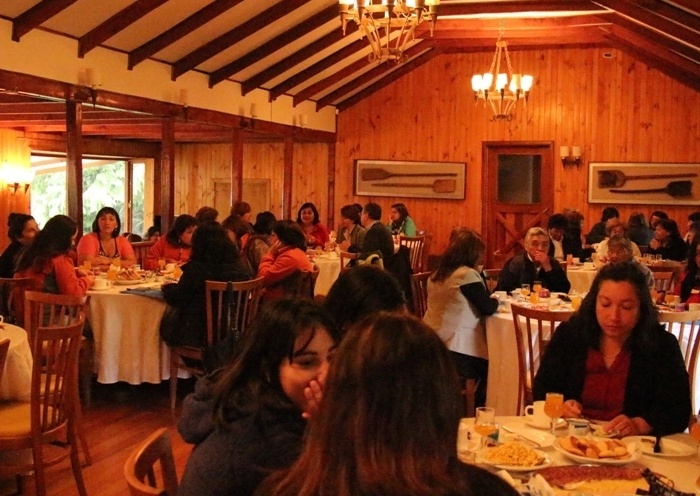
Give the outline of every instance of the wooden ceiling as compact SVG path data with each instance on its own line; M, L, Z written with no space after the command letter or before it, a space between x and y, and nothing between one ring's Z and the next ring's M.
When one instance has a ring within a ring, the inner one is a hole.
M342 111L439 54L494 50L500 28L504 30L511 51L541 47L596 46L616 48L661 71L696 91L700 91L700 0L574 0L502 1L442 0L433 37L425 25L418 27L416 39L408 50L410 58L405 64L367 62L369 47L352 22L344 36L340 27L338 0L16 0L0 3L0 17L12 22L12 40L19 42L32 30L41 29L78 40L77 59L100 47L128 54L129 70L148 59L169 65L173 81L192 70L207 74L211 88L228 79L240 83L242 96L258 88L267 91L271 101L282 95L292 96L295 105L307 100L315 102L318 109L331 105ZM21 129L28 133L65 133L65 104L0 91L0 128ZM161 140L160 114L122 111L99 105L94 108L85 105L83 113L83 134L118 139ZM177 141L229 141L230 129L206 121L190 119L176 121Z

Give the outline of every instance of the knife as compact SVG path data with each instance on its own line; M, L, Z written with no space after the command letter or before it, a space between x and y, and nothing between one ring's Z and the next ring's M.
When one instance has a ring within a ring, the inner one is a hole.
M540 448L543 446L538 442L533 440L516 432L511 428L507 426L501 424L501 428L505 431L512 434L515 434L517 439L524 441L529 444L536 448Z

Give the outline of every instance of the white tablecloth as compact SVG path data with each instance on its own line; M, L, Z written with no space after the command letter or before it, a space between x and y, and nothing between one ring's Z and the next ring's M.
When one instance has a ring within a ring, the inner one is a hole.
M312 263L316 264L319 268L319 274L316 282L314 294L317 295L326 295L340 274L340 260L336 255L331 259L329 254L315 256Z
M6 323L0 326L0 341L6 339L10 339L10 345L2 379L0 383L0 400L29 401L31 394L31 377L33 362L31 348L28 342L28 336L26 331L20 327Z
M643 454L639 460L624 466L641 468L648 467L653 471L668 477L674 482L677 490L694 493L699 489L695 484L700 472L700 466L693 463L694 457L670 458L664 458ZM498 416L495 420L502 425L507 425L517 432L526 436L530 433L536 436L529 436L537 438L544 431L528 427L522 417L508 416L504 417ZM542 448L552 459L552 466L572 465L576 463L551 447ZM668 437L674 440L685 443L695 448L696 443L688 434L676 434ZM463 436L458 437L458 453L463 445ZM473 425L473 419L462 419L462 422L468 425ZM560 429L559 432L564 433L566 430Z
M571 290L574 290L580 294L588 292L598 271L596 270L570 269L567 272L567 277L571 284Z
M89 308L89 319L93 330L95 343L95 368L98 378L98 382L107 384L122 381L132 384L149 383L158 383L169 378L169 350L159 337L159 324L166 307L165 301L142 296L120 293L126 287L116 287L105 291L90 291Z

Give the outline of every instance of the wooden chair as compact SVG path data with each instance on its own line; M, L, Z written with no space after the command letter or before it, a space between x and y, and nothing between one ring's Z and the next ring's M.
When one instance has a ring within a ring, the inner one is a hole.
M31 346L36 336L36 330L41 327L61 327L75 323L83 316L87 314L87 306L88 296L80 297L32 291L25 291L24 296L24 321L30 344ZM89 405L93 357L92 342L83 336L81 336L78 364L78 370L79 376L83 383L83 390L85 401ZM74 424L87 467L91 464L91 458L82 418L82 408L78 386L76 387L74 401L75 420ZM33 360L37 360L36 354Z
M136 257L137 263L143 266L143 261L148 251L155 243L154 241L142 241L140 242L135 242L131 243L133 249Z
M4 316L4 321L11 324L15 324L21 327L24 327L21 316L15 312L17 306L22 304L24 292L33 286L34 280L31 278L0 278L0 314Z
M511 305L517 346L518 357L519 383L518 394L517 415L522 415L524 406L532 403L532 385L542 357L551 338L559 323L568 321L574 312L570 311L555 311L531 309L516 305Z
M685 365L689 375L691 395L694 395L695 374L700 344L700 311L685 311L683 312L662 312L660 315L660 321L666 328L670 332L677 338L684 358ZM692 410L695 411L695 405Z
M411 274L411 283L413 302L413 314L422 319L427 309L427 297L428 299L427 285L431 272L419 272L421 273Z
M410 262L413 273L417 273L422 271L424 262L423 255L425 244L425 236L420 236L410 237L401 235L399 238L399 244L402 246L406 246L409 250Z
M257 314L263 289L264 278L260 278L239 282L206 281L206 301L207 323L206 347L210 349L222 341L232 332L239 334L243 334L250 323ZM173 414L176 407L178 370L183 369L188 371L197 376L202 376L205 372L203 361L203 348L188 346L172 346L170 350L170 403Z
M131 496L177 496L178 486L178 480L169 432L167 428L160 428L152 434L131 453L124 466L124 474ZM160 464L161 485L158 483L155 469L156 463Z
M665 272L653 271L654 281L654 290L659 291L669 292L673 290L672 282L673 278L673 272Z
M489 293L493 293L497 287L499 276L501 269L492 268L494 269L483 269L482 273L483 273L487 289Z
M0 384L1 384L8 352L9 351L10 339L6 339L1 341L0 342Z
M314 264L311 271L303 271L299 270L290 276L288 283L285 284L284 294L293 295L313 299L314 297L315 285L319 275L320 270L319 266Z
M359 258L359 253L353 253L342 251L340 253L340 267L341 273L353 267L350 262Z
M80 496L87 495L82 475L76 437L74 403L73 398L77 396L77 362L84 321L84 313L79 318L68 326L56 327L39 327L34 330L32 349L34 357L31 385L31 399L29 403L11 402L0 403L0 453L31 449L32 456L28 459L24 456L5 456L0 463L0 476L18 475L34 471L37 496L46 496L47 488L45 468L70 457L74 476Z
M648 267L650 271L654 274L655 282L656 284L656 274L661 274L669 272L673 275L672 276L670 282L663 284L669 286L671 290L673 289L676 284L680 279L682 274L684 271L686 266L685 262L681 263L673 263L669 262L662 265L649 265ZM658 287L656 291L659 291Z

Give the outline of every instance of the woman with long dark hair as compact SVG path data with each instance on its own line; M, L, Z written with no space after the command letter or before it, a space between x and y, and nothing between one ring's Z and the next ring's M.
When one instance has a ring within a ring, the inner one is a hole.
M694 303L700 303L700 293L693 294L693 290L700 287L700 238L696 237L691 243L687 260L686 268L681 277L674 290L674 295L680 295L681 301L687 304Z
M318 247L323 250L325 244L329 242L329 235L325 226L321 223L318 211L315 205L311 202L307 202L302 205L298 211L297 222L302 229L305 235L307 245L312 248Z
M17 262L21 251L32 242L39 230L38 226L35 220L31 215L13 212L8 215L8 237L11 242L0 257L0 277L9 278L13 277Z
M482 263L485 245L480 236L473 230L461 228L451 232L449 244L440 260L437 270L428 281L428 301L424 321L436 331L451 352L461 379L474 379L478 381L475 400L477 406L484 406L486 398L486 386L488 370L488 353L485 328L482 320L483 316L491 315L498 309L498 299L491 298L477 267Z
M406 205L402 203L396 203L391 206L389 228L394 236L402 235L410 237L416 236L417 230L415 222L409 215Z
M691 399L688 375L677 339L661 325L643 274L631 263L608 264L600 270L579 309L569 321L559 325L543 357L533 385L534 400L543 400L548 392L563 393L565 400L564 417L584 417L608 421L604 429L622 436L653 434L661 436L685 431L691 411Z
M71 219L64 215L58 215L51 218L40 232L35 236L34 240L23 253L18 263L14 278L30 277L34 279L33 290L42 292L78 296L84 296L87 291L94 283L94 275L83 273L76 274L75 266L69 255L70 250L77 234L77 224Z
M366 232L365 228L361 225L360 214L354 205L344 205L340 211L340 226L336 238L336 242L342 250L347 251L351 245L359 247L363 246L364 239Z
M166 263L175 263L180 265L186 263L190 257L192 238L198 223L195 217L185 214L178 216L166 236L162 236L158 240L149 250L143 261L144 268L150 270L155 270L159 268L159 259L164 258Z
M259 315L245 333L230 364L224 369L198 381L195 392L185 399L178 429L185 441L196 445L188 461L178 492L180 496L198 495L219 496L250 496L272 470L289 467L299 455L306 423L302 415L308 408L304 391L311 381L323 381L339 337L336 327L315 301L285 298L263 307Z
M120 260L120 265L129 266L136 263L136 256L130 242L125 237L120 236L121 228L121 221L118 213L113 207L103 207L98 212L92 224L92 232L84 235L80 240L77 247L78 259L78 264L82 265L84 261L90 261L92 266L107 271L115 258Z
M333 358L319 411L311 418L305 443L298 460L289 469L273 474L257 492L258 496L348 496L367 495L398 496L517 495L514 490L498 477L472 465L463 464L456 459L456 441L462 406L458 378L448 352L434 331L413 316L395 313L380 313L361 322L344 337Z
M655 234L655 238L650 241L648 254L661 255L663 259L667 260L682 261L686 259L688 254L688 247L681 236L677 223L673 220L669 219L661 219L656 224L654 230Z
M305 253L306 247L305 236L298 224L290 220L284 220L275 222L271 236L271 245L269 250L261 259L256 277L263 277L266 290L264 297L265 301L279 298L284 295L286 281L298 271L310 271L314 268Z
M253 272L257 273L261 259L269 251L270 245L270 239L274 225L276 221L275 215L271 212L267 211L258 213L256 217L256 222L253 228L253 233L248 237L247 242L243 251L243 256L246 261Z

